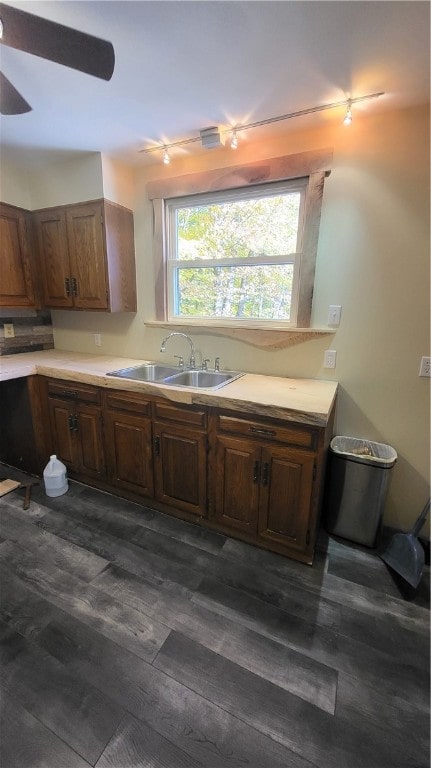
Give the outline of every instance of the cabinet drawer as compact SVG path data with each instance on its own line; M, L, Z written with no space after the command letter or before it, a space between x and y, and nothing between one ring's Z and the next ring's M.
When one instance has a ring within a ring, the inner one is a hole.
M106 406L110 409L118 411L122 411L139 415L151 416L151 403L149 400L143 399L141 395L137 393L128 393L120 391L106 393Z
M101 401L101 396L99 388L87 386L73 382L66 382L53 380L49 380L47 384L48 395L51 397L57 397L69 400L94 404L99 405Z
M223 432L257 438L262 441L280 442L312 450L316 448L317 439L317 435L315 431L295 424L290 426L284 425L274 424L270 422L244 419L218 414L218 431Z
M175 405L171 403L153 402L153 413L155 418L188 425L192 425L198 427L206 428L207 422L207 412L203 409L197 409L193 406L181 405Z

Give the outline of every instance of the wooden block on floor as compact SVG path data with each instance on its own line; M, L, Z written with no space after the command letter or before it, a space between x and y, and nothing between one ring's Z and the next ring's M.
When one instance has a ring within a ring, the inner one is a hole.
M0 482L0 497L14 490L19 487L20 487L21 483L17 481L10 479L6 479L1 481Z

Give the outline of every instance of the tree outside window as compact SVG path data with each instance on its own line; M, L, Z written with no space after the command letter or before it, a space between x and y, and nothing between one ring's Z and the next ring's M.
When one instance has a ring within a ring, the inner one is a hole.
M297 181L272 184L245 190L236 190L210 195L200 195L167 201L169 227L168 284L169 305L172 318L217 319L228 321L249 320L291 322L295 305L295 273L299 270L303 212L306 183Z

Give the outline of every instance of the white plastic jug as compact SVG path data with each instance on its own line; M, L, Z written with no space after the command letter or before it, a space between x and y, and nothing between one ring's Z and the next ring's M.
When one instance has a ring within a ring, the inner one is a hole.
M66 475L66 467L61 461L57 459L56 455L51 455L50 459L43 472L46 496L57 497L67 492L68 488L68 483Z

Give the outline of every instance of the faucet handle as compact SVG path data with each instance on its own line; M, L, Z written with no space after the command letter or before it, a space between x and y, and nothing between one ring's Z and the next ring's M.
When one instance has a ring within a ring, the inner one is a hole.
M221 371L220 370L220 358L218 357L215 358L214 369L217 372Z
M206 358L202 360L202 370L208 370L208 362L210 362L210 359L208 358Z
M174 355L174 357L178 359L178 367L183 367L184 365L184 361L183 357L178 355Z

